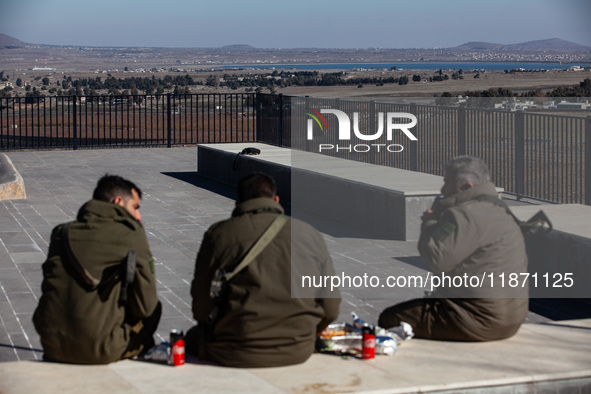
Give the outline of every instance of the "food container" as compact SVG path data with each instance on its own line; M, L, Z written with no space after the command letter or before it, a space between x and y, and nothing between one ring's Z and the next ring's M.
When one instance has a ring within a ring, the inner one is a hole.
M321 333L317 334L316 346L316 350L323 353L354 356L361 358L368 358L363 356L363 328L370 329L373 333L373 344L375 344L375 355L383 355L392 356L397 350L400 342L410 340L414 335L412 327L407 322L401 322L400 326L385 329L377 326L371 326L358 317L356 313L352 312L353 325L344 322L331 324Z
M346 323L335 323L329 325L323 332L318 335L316 345L317 350L324 353L330 353L346 355L361 355L362 334L352 326Z

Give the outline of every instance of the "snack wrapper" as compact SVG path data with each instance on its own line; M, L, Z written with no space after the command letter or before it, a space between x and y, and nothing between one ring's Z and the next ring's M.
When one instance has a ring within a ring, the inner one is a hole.
M352 312L352 324L343 322L330 324L322 333L318 334L316 343L316 347L319 352L360 357L362 345L362 335L361 331L363 326L366 322L359 318L355 312ZM375 326L376 344L376 355L393 355L397 350L400 343L411 339L414 335L412 328L408 323L402 322L400 326L387 329Z
M153 347L146 352L141 359L143 361L147 361L160 363L167 364L170 358L171 352L171 345L167 342L161 342L160 344Z

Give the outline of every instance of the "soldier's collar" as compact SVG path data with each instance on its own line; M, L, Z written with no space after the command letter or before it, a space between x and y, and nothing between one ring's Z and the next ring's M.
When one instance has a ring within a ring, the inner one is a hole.
M283 214L284 211L280 204L274 201L273 199L261 197L248 200L238 204L232 213L232 216L239 216L246 213L256 213L269 212Z

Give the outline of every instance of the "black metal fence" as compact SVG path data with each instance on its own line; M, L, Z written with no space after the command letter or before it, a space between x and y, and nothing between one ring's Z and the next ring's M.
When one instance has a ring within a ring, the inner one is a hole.
M413 130L419 141L411 141L400 132L387 141L386 134L371 143L383 146L369 152L341 149L321 153L364 162L439 175L443 175L444 164L456 155L469 154L482 157L490 167L494 183L517 196L563 203L579 203L591 205L591 117L581 117L429 105L385 103L311 98L249 93L215 94L95 96L0 98L0 150L30 149L167 146L219 142L260 142L310 151L314 149L305 137L306 123L305 109L339 109L349 113L357 112L359 129L375 130L378 113L398 112L415 114L418 121ZM327 133L314 142L338 144L334 133ZM404 151L393 153L383 147L392 144L403 146ZM327 116L329 130L337 127L336 118Z
M255 94L197 94L169 95L89 96L34 97L0 98L0 149L30 149L118 147L143 146L166 146L214 142L236 142L256 140L254 109Z
M348 113L358 112L359 129L375 131L378 113L398 112L411 113L417 117L417 126L412 129L419 141L411 141L402 133L394 134L389 141L385 133L371 144L381 145L381 150L359 151L343 146L318 153L364 162L439 175L443 175L445 162L456 156L466 154L482 157L488 164L495 184L520 198L529 198L559 203L577 203L591 205L591 117L552 115L514 111L428 105L384 103L267 95L258 103L264 103L257 113L261 118L259 126L265 130L259 136L259 140L301 150L314 151L322 143L337 146L339 142L335 133L314 136L314 145L310 144L305 134L307 117L305 109L338 109ZM339 128L335 116L326 117L328 129L333 130ZM385 147L393 144L404 147L403 151L395 153L388 151ZM273 133L271 139L266 139L265 134L273 130L281 130L281 134Z

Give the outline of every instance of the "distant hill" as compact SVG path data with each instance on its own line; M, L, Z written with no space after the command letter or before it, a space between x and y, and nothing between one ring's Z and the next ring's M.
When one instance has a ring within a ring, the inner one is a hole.
M469 42L456 47L454 49L474 51L480 51L484 50L489 51L532 51L549 50L572 51L591 51L591 47L586 46L571 42L556 38L532 41L522 43L505 45L504 44L481 42Z
M503 44L499 44L483 42L468 42L466 43L453 48L454 49L474 51L486 50L491 51L495 50L499 50L504 46Z
M538 40L514 44L504 44L484 42L468 42L458 46L448 49L470 51L564 51L576 51L591 52L591 47L582 45L557 38ZM7 48L21 48L33 45L26 43L8 35L0 33L0 49ZM253 46L245 44L225 45L218 49L233 52L248 52L261 50ZM41 45L42 48L47 45Z
M16 48L25 47L27 44L17 39L4 34L0 34L0 48Z
M220 49L227 50L237 50L235 51L249 50L256 49L256 48L250 45L242 44L237 44L233 45L227 45L220 48Z

